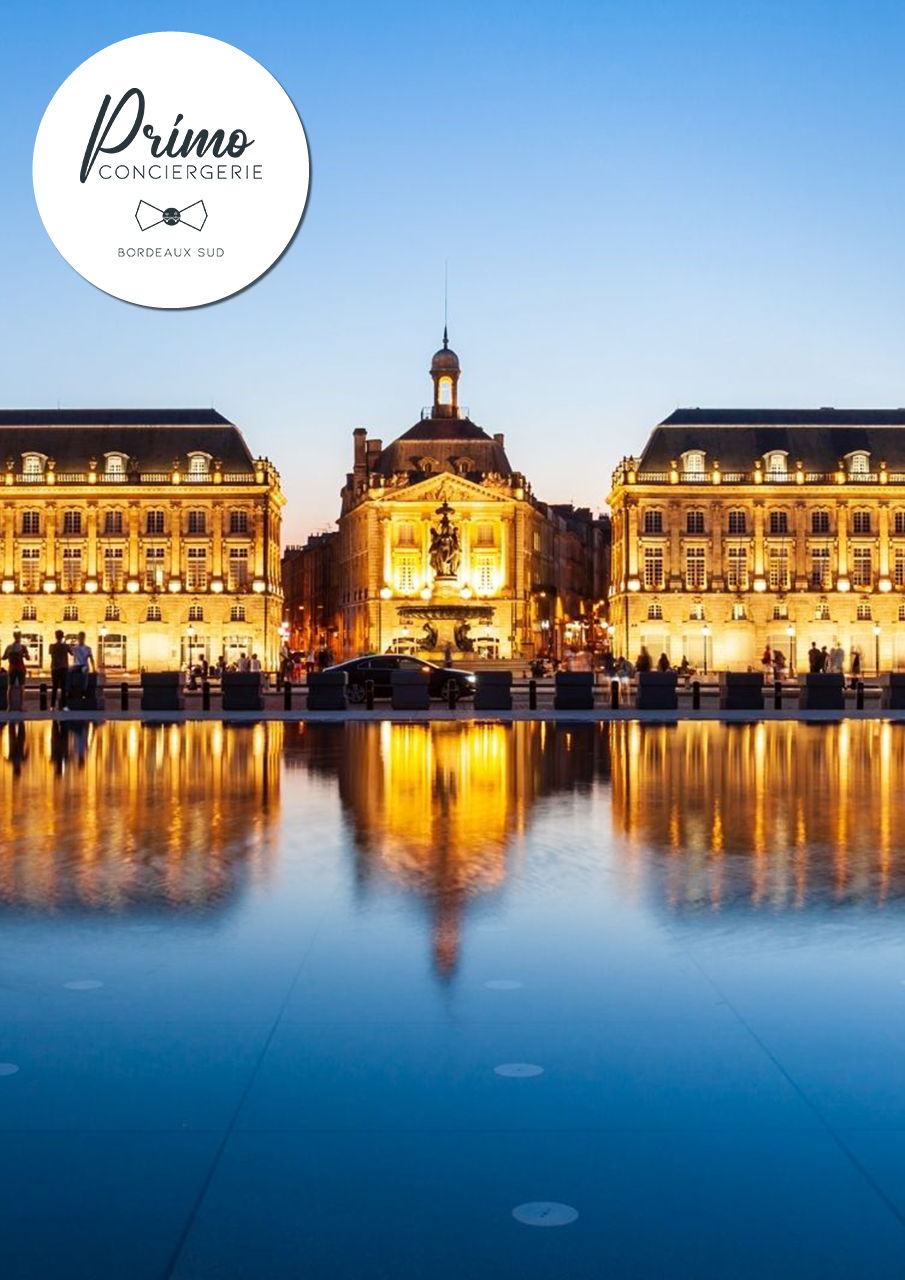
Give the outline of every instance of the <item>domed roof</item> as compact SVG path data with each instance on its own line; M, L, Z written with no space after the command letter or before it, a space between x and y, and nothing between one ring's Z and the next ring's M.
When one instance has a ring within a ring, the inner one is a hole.
M431 374L449 372L460 373L459 359L456 353L449 348L446 328L444 328L443 346L432 356L431 369Z

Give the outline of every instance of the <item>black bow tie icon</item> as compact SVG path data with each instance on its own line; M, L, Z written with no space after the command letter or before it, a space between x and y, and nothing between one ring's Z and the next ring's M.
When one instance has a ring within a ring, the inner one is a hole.
M162 221L170 227L181 223L197 231L201 231L208 216L202 199L181 210L171 207L162 210L141 199L137 208L135 216L143 233Z

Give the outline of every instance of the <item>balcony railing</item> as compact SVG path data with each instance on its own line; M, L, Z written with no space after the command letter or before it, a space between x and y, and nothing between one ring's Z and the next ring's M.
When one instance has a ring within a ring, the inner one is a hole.
M461 405L456 406L448 405L432 405L423 407L421 411L421 420L450 418L451 419L468 419L470 415L468 407Z
M905 472L871 472L857 473L832 471L827 473L791 471L787 472L729 471L687 473L680 470L674 482L670 471L640 471L635 474L635 482L639 484L668 484L693 485L760 484L771 485L780 484L791 487L801 483L841 486L848 484L905 484ZM627 469L618 468L613 477L614 487L623 483ZM840 473L845 477L840 482Z
M49 471L35 474L8 472L14 485L49 485L125 484L136 483L135 477L125 474L110 474L99 472L72 471L68 472ZM173 472L141 472L136 481L141 484L173 484ZM222 484L253 484L257 482L255 472L222 473ZM182 485L214 484L214 473L192 474L182 472L179 477ZM467 416L467 411L462 411L461 416Z

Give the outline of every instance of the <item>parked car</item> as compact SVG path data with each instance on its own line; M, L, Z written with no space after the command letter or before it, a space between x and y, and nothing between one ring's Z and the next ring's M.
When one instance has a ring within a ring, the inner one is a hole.
M373 681L375 698L387 698L391 696L391 674L393 670L409 669L422 671L429 676L429 692L431 697L448 699L451 687L455 687L458 699L474 694L475 682L474 674L458 669L441 667L433 663L413 657L386 653L366 656L337 664L328 670L345 672L347 683L346 689L348 702L361 703L366 699L366 681Z

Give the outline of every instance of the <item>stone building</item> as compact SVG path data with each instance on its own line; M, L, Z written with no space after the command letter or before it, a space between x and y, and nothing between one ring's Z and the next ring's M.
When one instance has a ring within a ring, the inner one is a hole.
M7 638L15 627L24 633L34 669L46 666L48 645L59 627L71 638L84 629L100 665L110 673L168 668L224 653L231 662L255 651L268 668L275 664L282 609L280 566L280 525L283 503L278 473L265 458L253 459L239 429L214 410L9 410L0 412L0 456L6 463L2 483L2 571L0 575L0 634Z
M449 648L455 654L507 660L556 650L568 620L558 578L559 538L567 534L565 519L535 497L525 476L512 469L501 434L487 435L459 402L460 363L445 336L432 361L433 401L414 425L386 447L363 429L354 431L354 462L342 491L338 534L339 648L346 655L393 649L442 658Z
M315 652L325 649L336 654L340 624L337 547L339 536L336 530L310 535L305 544L288 546L283 553L282 569L286 616L289 626L289 642L294 651Z
M697 667L740 669L759 666L761 653L768 644L801 669L811 644L860 651L863 670L905 666L905 410L823 410L678 410L654 429L640 457L627 457L614 473L610 502L613 522L612 578L610 605L613 649L633 658L644 643L655 659L663 650L677 663L684 656Z

